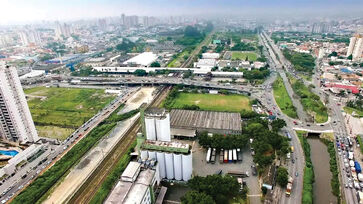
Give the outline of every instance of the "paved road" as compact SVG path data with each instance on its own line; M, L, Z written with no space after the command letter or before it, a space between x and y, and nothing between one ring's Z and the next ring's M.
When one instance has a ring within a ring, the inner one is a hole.
M297 78L302 80L307 85L312 84L316 87L312 91L329 103L326 104L330 111L330 121L325 125L332 128L335 135L340 140L348 137L347 127L344 122L345 119L342 113L342 102L337 102L334 96L328 93L321 90L319 78L321 73L320 68L320 61L316 61L317 68L316 66L315 72L312 78L312 82L308 82L302 78L297 75L291 64L283 55L280 49L279 50L270 38L269 42L274 48L275 53L279 56L279 60L285 68L286 71L293 75ZM356 190L353 188L345 188L345 184L349 183L350 181L345 172L344 164L343 159L345 158L344 154L340 154L335 145L338 157L338 163L340 170L340 179L341 187L343 195L343 199L349 204L358 203L356 195ZM282 197L282 201L287 200Z

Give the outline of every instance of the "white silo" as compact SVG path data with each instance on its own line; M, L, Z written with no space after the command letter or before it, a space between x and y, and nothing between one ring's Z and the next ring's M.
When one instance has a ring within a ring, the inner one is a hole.
M164 115L155 119L155 123L157 139L159 141L171 141L170 128L170 117L169 113L164 113Z
M184 181L188 181L191 177L192 173L192 153L191 153L187 155L182 155L182 162L183 172L182 170L183 175L183 179Z
M182 155L180 154L174 154L174 172L175 180L180 180L178 181L182 180L183 175L182 174Z
M141 153L141 159L143 160L147 160L148 158L148 152L146 150L142 150Z
M173 154L171 153L165 153L165 160L166 174L166 178L169 179L174 179L174 169Z
M150 159L156 159L156 152L150 151L148 151L149 160Z
M161 178L166 178L166 174L165 161L165 156L163 152L156 152L157 160L159 168L159 173Z
M149 140L156 140L155 122L155 119L153 118L145 117L145 124L146 134L146 138Z

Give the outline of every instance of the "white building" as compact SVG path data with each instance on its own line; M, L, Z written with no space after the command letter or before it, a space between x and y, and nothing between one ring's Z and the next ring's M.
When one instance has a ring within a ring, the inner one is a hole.
M123 61L123 65L138 66L142 66L146 67L150 65L152 63L157 60L158 56L152 52L144 52L124 62Z
M145 111L145 120L146 136L148 140L167 141L171 141L170 130L170 117L168 112L164 109L152 108L150 108Z
M190 150L190 145L177 142L164 142L160 141L146 140L143 144L141 148L141 158L143 161L150 160L156 160L158 163L159 175L161 179L175 180L182 181L187 181L191 179L193 167L192 160L192 153Z
M203 53L202 56L203 59L218 59L220 56L220 54L218 53Z
M156 184L159 184L160 180L158 180L158 173L157 169L147 168L141 169L141 164L137 162L130 162L121 177L121 179L116 185L106 200L104 204L151 204L155 198L153 198ZM128 178L125 181L124 178Z
M216 60L214 59L199 59L198 62L195 62L194 65L195 68L206 69L211 69L216 66Z
M39 140L39 138L30 112L27 103L17 72L16 68L12 67L6 66L4 62L0 62L0 138L12 141L20 142L24 143L29 142L35 142Z
M352 60L355 61L359 61L361 58L363 50L363 36L362 36L358 34L350 38L350 42L347 53L347 57L351 55L352 55Z

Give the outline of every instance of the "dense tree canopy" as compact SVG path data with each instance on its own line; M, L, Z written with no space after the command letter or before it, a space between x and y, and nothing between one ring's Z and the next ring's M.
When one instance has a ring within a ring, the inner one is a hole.
M196 176L191 179L188 181L188 185L191 189L195 191L204 193L212 197L216 204L223 204L228 203L229 198L236 197L239 193L240 185L237 181L237 179L231 176L211 175L209 175L205 177Z
M155 61L156 62L152 62L150 66L151 67L160 67L161 66L159 62Z
M215 202L212 197L203 192L194 191L194 190L186 193L181 199L181 203L184 204L215 204Z
M276 180L278 184L282 187L285 187L287 185L288 181L288 171L287 169L283 167L279 167L277 170L277 175Z

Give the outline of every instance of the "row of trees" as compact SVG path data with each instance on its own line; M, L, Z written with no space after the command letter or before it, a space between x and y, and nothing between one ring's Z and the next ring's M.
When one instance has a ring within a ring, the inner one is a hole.
M196 176L188 181L188 185L192 190L185 194L181 199L183 204L211 204L215 203L218 204L222 204L229 203L229 198L235 197L239 195L240 185L234 177L226 175L227 176L215 175L209 175L205 177Z
M248 143L248 136L246 135L229 135L213 134L213 136L208 136L208 132L203 132L198 136L199 140L199 144L205 148L209 148L210 147L218 149L230 149L241 148L245 147Z
M77 70L71 73L72 76L77 76L84 77L92 75L96 75L101 74L96 70L95 70L90 66L79 66Z

